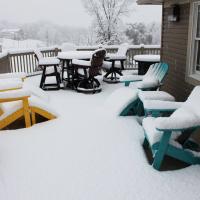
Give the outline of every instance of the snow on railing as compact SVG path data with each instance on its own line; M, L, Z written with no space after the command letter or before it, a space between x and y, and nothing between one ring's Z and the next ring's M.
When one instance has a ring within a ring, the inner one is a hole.
M26 49L22 50L11 50L7 52L3 53L0 54L0 73L9 72L25 72L30 75L37 73L38 73L37 68L37 62L34 55L34 50L32 49ZM156 54L156 55L160 54L160 46L158 45L145 45L141 44L143 45L129 45L128 48L129 48L127 54L127 60L125 64L125 69L134 69L138 67L135 65L134 56L134 55L143 54ZM46 48L41 48L39 49L43 54L46 57L52 57L56 56L59 51L61 51L59 47L50 47ZM103 46L107 51L109 53L116 53L119 47L118 45L110 45L108 46ZM94 50L100 47L99 45L97 46L80 46L76 49L79 50L85 51L88 50Z

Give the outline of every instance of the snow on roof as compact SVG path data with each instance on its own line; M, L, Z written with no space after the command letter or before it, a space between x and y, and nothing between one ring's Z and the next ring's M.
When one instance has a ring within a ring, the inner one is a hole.
M21 29L17 28L15 29L2 29L0 32L3 33L15 33L21 31Z

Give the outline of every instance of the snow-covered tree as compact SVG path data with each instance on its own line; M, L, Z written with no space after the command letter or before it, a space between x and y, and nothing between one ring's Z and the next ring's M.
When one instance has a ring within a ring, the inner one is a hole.
M154 23L146 25L143 23L132 23L134 24L129 24L127 29L126 32L127 37L128 37L132 44L138 45L139 44L160 44L161 34L161 29L159 24Z
M120 43L122 39L122 34L124 34L123 28L122 23L123 25L121 18L129 13L132 0L83 0L84 5L89 14L94 17L94 23L93 23L97 38L97 43L108 44L113 44Z

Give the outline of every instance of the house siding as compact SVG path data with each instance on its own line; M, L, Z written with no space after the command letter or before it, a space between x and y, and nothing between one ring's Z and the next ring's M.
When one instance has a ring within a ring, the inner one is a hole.
M162 38L162 43L161 60L169 64L169 72L164 85L162 89L170 93L175 96L178 101L184 101L192 90L194 86L191 85L185 82L186 67L187 56L188 36L189 24L190 4L188 3L185 4L181 4L180 7L181 12L180 15L180 22L169 22L168 17L172 12L172 8L164 5L163 10L163 15Z

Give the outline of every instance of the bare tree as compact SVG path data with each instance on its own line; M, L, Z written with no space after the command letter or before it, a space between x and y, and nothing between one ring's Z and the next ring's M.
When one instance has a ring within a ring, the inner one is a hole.
M95 29L97 36L98 40L97 42L101 43L105 43L109 44L118 43L120 42L120 35L121 29L120 31L120 26L122 23L121 19L123 16L128 14L130 10L130 3L134 1L130 0L83 0L84 5L89 14L94 17L94 21Z

